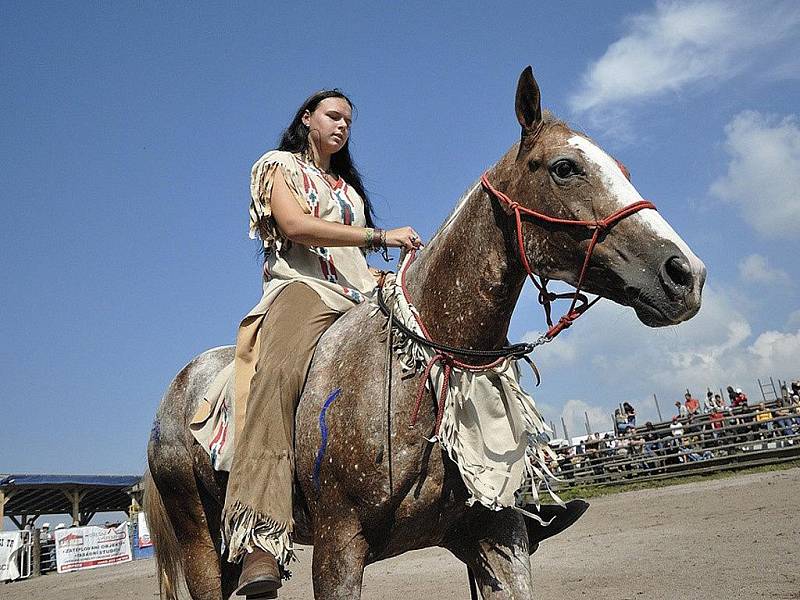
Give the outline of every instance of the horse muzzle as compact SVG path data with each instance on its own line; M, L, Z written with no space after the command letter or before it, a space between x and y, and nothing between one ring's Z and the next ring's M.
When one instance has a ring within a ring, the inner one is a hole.
M661 259L655 277L637 277L638 281L628 283L625 287L625 303L634 308L638 318L645 324L652 327L673 325L688 320L700 310L702 291L706 276L706 267L695 255L687 256L675 246L665 249L666 257ZM650 269L640 270L639 274L653 273Z

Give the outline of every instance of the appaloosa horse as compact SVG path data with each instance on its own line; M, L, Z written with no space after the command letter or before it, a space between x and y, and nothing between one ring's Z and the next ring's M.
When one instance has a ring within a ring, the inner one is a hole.
M519 79L515 104L522 137L463 197L450 217L407 271L407 289L433 339L456 347L494 350L504 345L510 320L528 270L544 278L562 280L634 309L641 322L652 327L675 324L694 316L699 309L706 268L650 204L645 203L630 182L624 168L588 138L541 110L539 89L528 66ZM385 370L385 317L367 302L350 310L327 331L318 346L296 416L296 455L295 542L313 545L314 598L321 599L359 598L365 565L415 549L438 545L449 550L473 570L484 599L532 598L528 535L523 515L512 509L497 511L464 504L468 494L455 464L423 436L432 430L436 416L435 401L428 395L415 430L408 427L420 375L404 379L399 368ZM188 424L212 377L233 358L233 349L227 347L210 350L194 359L174 379L160 405L148 448L150 477L146 480L146 505L155 542L162 590L172 599L182 572L193 599L204 600L226 599L235 585L239 568L220 559L220 519L227 475L211 469L209 457L189 433ZM328 438L317 486L311 479L321 438L317 423L322 405L334 388L342 391L327 414ZM391 407L387 418L384 374L390 373Z

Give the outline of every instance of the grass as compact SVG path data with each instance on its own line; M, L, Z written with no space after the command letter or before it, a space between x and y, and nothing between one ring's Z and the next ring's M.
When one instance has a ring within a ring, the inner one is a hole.
M739 474L760 473L785 470L800 467L800 459L782 463L734 469L706 474L681 476L657 480L626 483L617 485L595 486L580 486L561 489L558 493L562 500L567 501L577 498L587 499L600 497L623 492L662 488L673 485L729 478Z

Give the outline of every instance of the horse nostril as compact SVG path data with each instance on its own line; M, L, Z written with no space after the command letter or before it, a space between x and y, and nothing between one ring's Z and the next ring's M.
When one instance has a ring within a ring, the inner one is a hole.
M665 273L672 282L682 287L691 289L692 285L692 273L688 261L681 257L673 256L667 260L664 266Z

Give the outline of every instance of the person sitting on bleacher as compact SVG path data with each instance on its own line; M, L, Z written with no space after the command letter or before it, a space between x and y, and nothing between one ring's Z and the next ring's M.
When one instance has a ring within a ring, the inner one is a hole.
M788 437L793 435L794 431L798 429L795 419L791 418L792 414L791 401L788 399L779 399L777 405L775 412L776 422L776 428L780 430L781 435Z
M724 425L724 416L720 409L715 406L712 410L710 417L709 416L712 430L712 435L717 442L723 435L722 429Z
M731 399L731 403L734 408L739 407L748 407L748 399L740 387L735 390L730 386L728 386L728 392Z
M759 412L756 414L755 419L759 429L766 429L771 434L773 427L772 420L773 416L771 411L766 409L765 404L763 402L758 405ZM762 433L761 437L764 437Z

